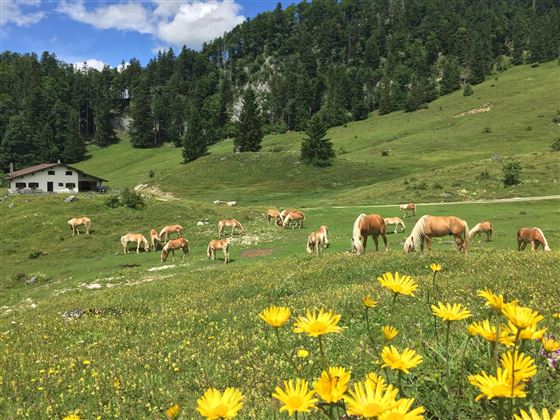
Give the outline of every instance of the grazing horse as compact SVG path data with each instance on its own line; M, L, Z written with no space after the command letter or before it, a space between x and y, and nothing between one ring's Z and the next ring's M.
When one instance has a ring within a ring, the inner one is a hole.
M277 225L281 226L285 229L288 226L292 225L292 222L294 222L296 228L303 228L305 218L305 214L302 212L297 210L293 210L288 212L282 218L282 214L277 220Z
M245 234L245 230L241 223L235 219L223 219L225 220L220 220L218 223L218 232L220 237L224 236L223 235L224 230L227 226L232 228L231 235L232 237L236 228L240 228L241 234Z
M359 255L363 254L366 248L368 235L371 235L375 243L376 251L378 251L378 237L381 235L383 239L386 252L388 250L387 246L386 229L384 218L377 214L366 215L362 213L358 216L353 225L352 244L352 251Z
M437 216L423 215L415 225L410 235L406 240L404 244L404 251L408 253L414 251L418 243L422 252L424 248L424 242L425 240L429 251L431 251L433 237L441 237L453 234L458 251L467 253L470 237L467 222L454 216Z
M269 225L271 220L275 220L279 217L280 213L279 211L275 209L269 208L266 213L267 222Z
M155 229L151 229L150 234L150 242L152 250L156 252L157 248L158 243L164 243L157 231Z
M172 254L172 260L174 260L174 251L180 249L183 251L183 255L182 259L184 260L185 256L189 253L189 241L183 237L178 237L180 238L170 240L166 243L162 250L160 259L162 263L165 262L170 251Z
M406 231L405 230L405 225L403 221L398 217L392 217L390 218L384 218L384 221L387 228L390 225L395 225L395 227L394 234L398 233L399 226L402 227L402 232Z
M416 208L415 204L413 203L409 203L407 204L403 204L399 206L400 208L403 212L403 218L406 218L408 214L408 212L412 212L412 216L415 216Z
M547 241L541 229L537 227L531 228L524 227L520 229L517 233L518 250L524 250L529 242L531 245L531 250L535 252L539 245L539 244L543 246L543 251L551 251Z
M229 253L229 249L230 245L229 238L224 240L212 240L209 244L207 248L207 254L208 258L214 260L216 254L216 250L222 250L224 255L224 263L228 263L230 260Z
M67 221L69 226L72 231L72 236L73 236L80 233L78 227L79 226L84 225L86 229L86 234L89 235L89 233L91 226L91 222L89 218L84 216L85 217L73 218Z
M142 244L145 252L149 252L149 244L146 238L141 234L128 233L120 238L120 240L125 254L129 253L128 246L129 242L136 242L137 244L136 251L139 255L139 250Z
M475 225L470 231L469 233L471 240L474 239L475 236L479 234L485 233L487 236L487 242L490 242L492 240L493 232L493 227L490 221L485 221Z
M307 253L311 255L315 252L318 257L321 251L329 246L329 242L327 236L328 230L327 226L323 225L319 229L319 230L311 233L308 238L307 243Z
M176 233L178 238L182 236L183 228L181 225L175 224L177 225L168 225L163 228L162 229L159 234L160 238L165 238L164 241L168 240L171 233Z

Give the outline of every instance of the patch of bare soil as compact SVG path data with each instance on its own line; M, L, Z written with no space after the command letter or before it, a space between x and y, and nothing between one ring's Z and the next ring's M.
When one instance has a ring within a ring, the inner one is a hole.
M162 191L159 187L160 186L154 185L140 184L136 186L135 185L134 190L143 194L149 194L153 196L157 199L163 201L174 200L177 198L173 194L166 192Z
M470 110L461 113L454 116L455 118L464 116L469 115L488 112L491 110L492 106L491 104L487 103L478 108L474 108Z
M245 250L241 251L240 256L242 257L255 258L253 257L267 256L277 251L277 249L253 249L249 250Z

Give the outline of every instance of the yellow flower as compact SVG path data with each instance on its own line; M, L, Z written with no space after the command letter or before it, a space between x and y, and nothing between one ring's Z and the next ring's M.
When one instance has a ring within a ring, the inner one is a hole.
M515 303L508 303L502 308L502 312L511 323L517 328L522 330L536 324L544 318L544 317L537 312L532 310L531 308L519 306Z
M243 397L241 393L238 389L231 387L227 387L222 394L219 390L212 388L206 390L202 397L197 400L197 406L196 410L203 416L209 420L222 418L227 419L234 418L243 405Z
M313 312L307 311L306 316L299 316L294 325L294 333L306 333L310 336L315 337L329 333L342 333L342 328L337 325L340 320L341 316L331 311L325 311L321 308L318 313L316 307Z
M560 319L560 312L556 312L552 314L552 317L558 319Z
M517 351L513 352L509 351L501 355L501 365L507 371L510 376L512 371L514 374L514 381L525 381L537 374L537 369L533 358Z
M431 306L433 314L448 322L453 321L462 320L472 316L470 311L465 308L460 304L454 304L452 305L448 303L444 305L442 302L438 302L438 306L432 305Z
M280 408L280 412L287 411L290 416L295 412L308 412L311 410L315 410L318 399L313 398L315 392L309 390L308 381L301 379L296 379L295 387L292 380L284 381L284 386L285 390L277 386L272 396L285 404Z
M370 295L369 295L362 297L362 302L365 307L370 309L375 307L376 305L377 307L378 302L373 299Z
M171 406L166 410L166 416L170 419L175 419L179 414L181 410L179 404L175 404Z
M328 403L334 403L341 400L348 388L348 383L350 379L350 372L347 372L344 368L338 367L330 367L327 374L327 371L323 371L320 378L313 383L313 388L322 400Z
M63 416L63 420L80 420L80 418L78 414L76 413L71 413L64 417Z
M382 333L386 341L390 341L398 334L398 330L395 327L391 326L383 326L381 330L382 330Z
M491 325L489 320L484 320L481 322L475 322L471 324L467 327L468 333L473 336L479 336L483 337L487 341L495 342L497 333L495 325ZM510 335L510 330L506 326L502 324L500 330L500 336L498 342L507 346L513 346L515 337Z
M425 408L421 406L409 411L412 404L414 402L414 398L404 398L397 401L395 407L385 412L378 417L379 420L420 420L424 419L423 413L425 412Z
M87 365L86 366L91 364L90 360L83 360L83 365Z
M393 346L385 346L382 351L381 357L385 363L381 367L390 367L391 369L400 370L408 374L410 369L415 367L420 364L423 360L422 356L418 355L414 350L407 348L400 354L398 350Z
M384 287L392 291L392 292L407 295L414 296L414 292L418 287L414 280L409 276L405 275L401 277L397 271L394 275L388 271L382 277L378 277L379 283Z
M385 385L385 381L383 377L373 372L369 372L371 373L366 374L366 380L367 380L371 381L374 385L384 387Z
M520 409L520 415L515 414L514 417L515 420L560 420L560 409L556 410L552 417L551 417L549 412L547 408L543 408L540 415L534 408L531 408L528 414L525 410Z
M497 295L487 288L486 289L478 291L477 295L485 299L486 301L485 305L494 309L498 311L501 311L503 307L507 304L504 300L504 298L502 294ZM510 302L510 304L517 304L517 300Z
M560 349L560 342L556 341L554 338L550 337L545 337L547 338L542 338L541 342L543 347L545 351L550 352L554 352Z
M289 308L285 307L271 306L263 310L259 315L262 320L274 328L278 328L282 326L289 320L291 312Z
M433 263L429 266L434 273L442 271L442 267L441 265L436 263Z
M519 334L519 338L523 340L540 340L544 335L546 331L546 328L538 330L536 323L526 328L521 330ZM515 340L515 336L517 336L518 330L515 325L508 321L508 327L506 327L509 333L513 335Z
M487 399L498 398L515 398L519 397L523 398L527 395L524 389L524 383L516 379L512 394L512 382L511 377L506 369L497 368L496 376L490 375L483 371L481 374L473 375L469 375L468 378L469 382L480 390L481 394L476 397L476 401L486 397Z
M306 349L299 349L297 352L297 357L301 358L305 358L308 357L309 353Z
M354 383L353 388L348 395L344 397L347 407L348 414L368 418L379 416L384 412L391 409L396 406L396 397L398 393L398 389L394 388L390 383L387 387L381 383L376 384L367 379L364 383L360 382Z

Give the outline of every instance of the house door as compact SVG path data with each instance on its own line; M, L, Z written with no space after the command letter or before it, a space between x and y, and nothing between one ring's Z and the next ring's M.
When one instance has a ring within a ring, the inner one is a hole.
M49 192L53 192L53 184L55 183L51 182L47 182L47 191Z

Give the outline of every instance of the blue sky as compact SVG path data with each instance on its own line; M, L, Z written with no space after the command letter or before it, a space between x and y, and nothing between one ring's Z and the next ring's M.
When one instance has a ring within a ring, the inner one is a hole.
M157 53L158 49L172 47L177 52L184 43L190 48L199 49L202 43L221 35L249 17L250 18L261 12L274 9L278 0L128 0L124 1L86 0L0 0L0 50L41 53L45 51L54 52L58 58L69 63L80 63L87 61L91 67L99 67L105 64L115 66L134 57L144 64Z

